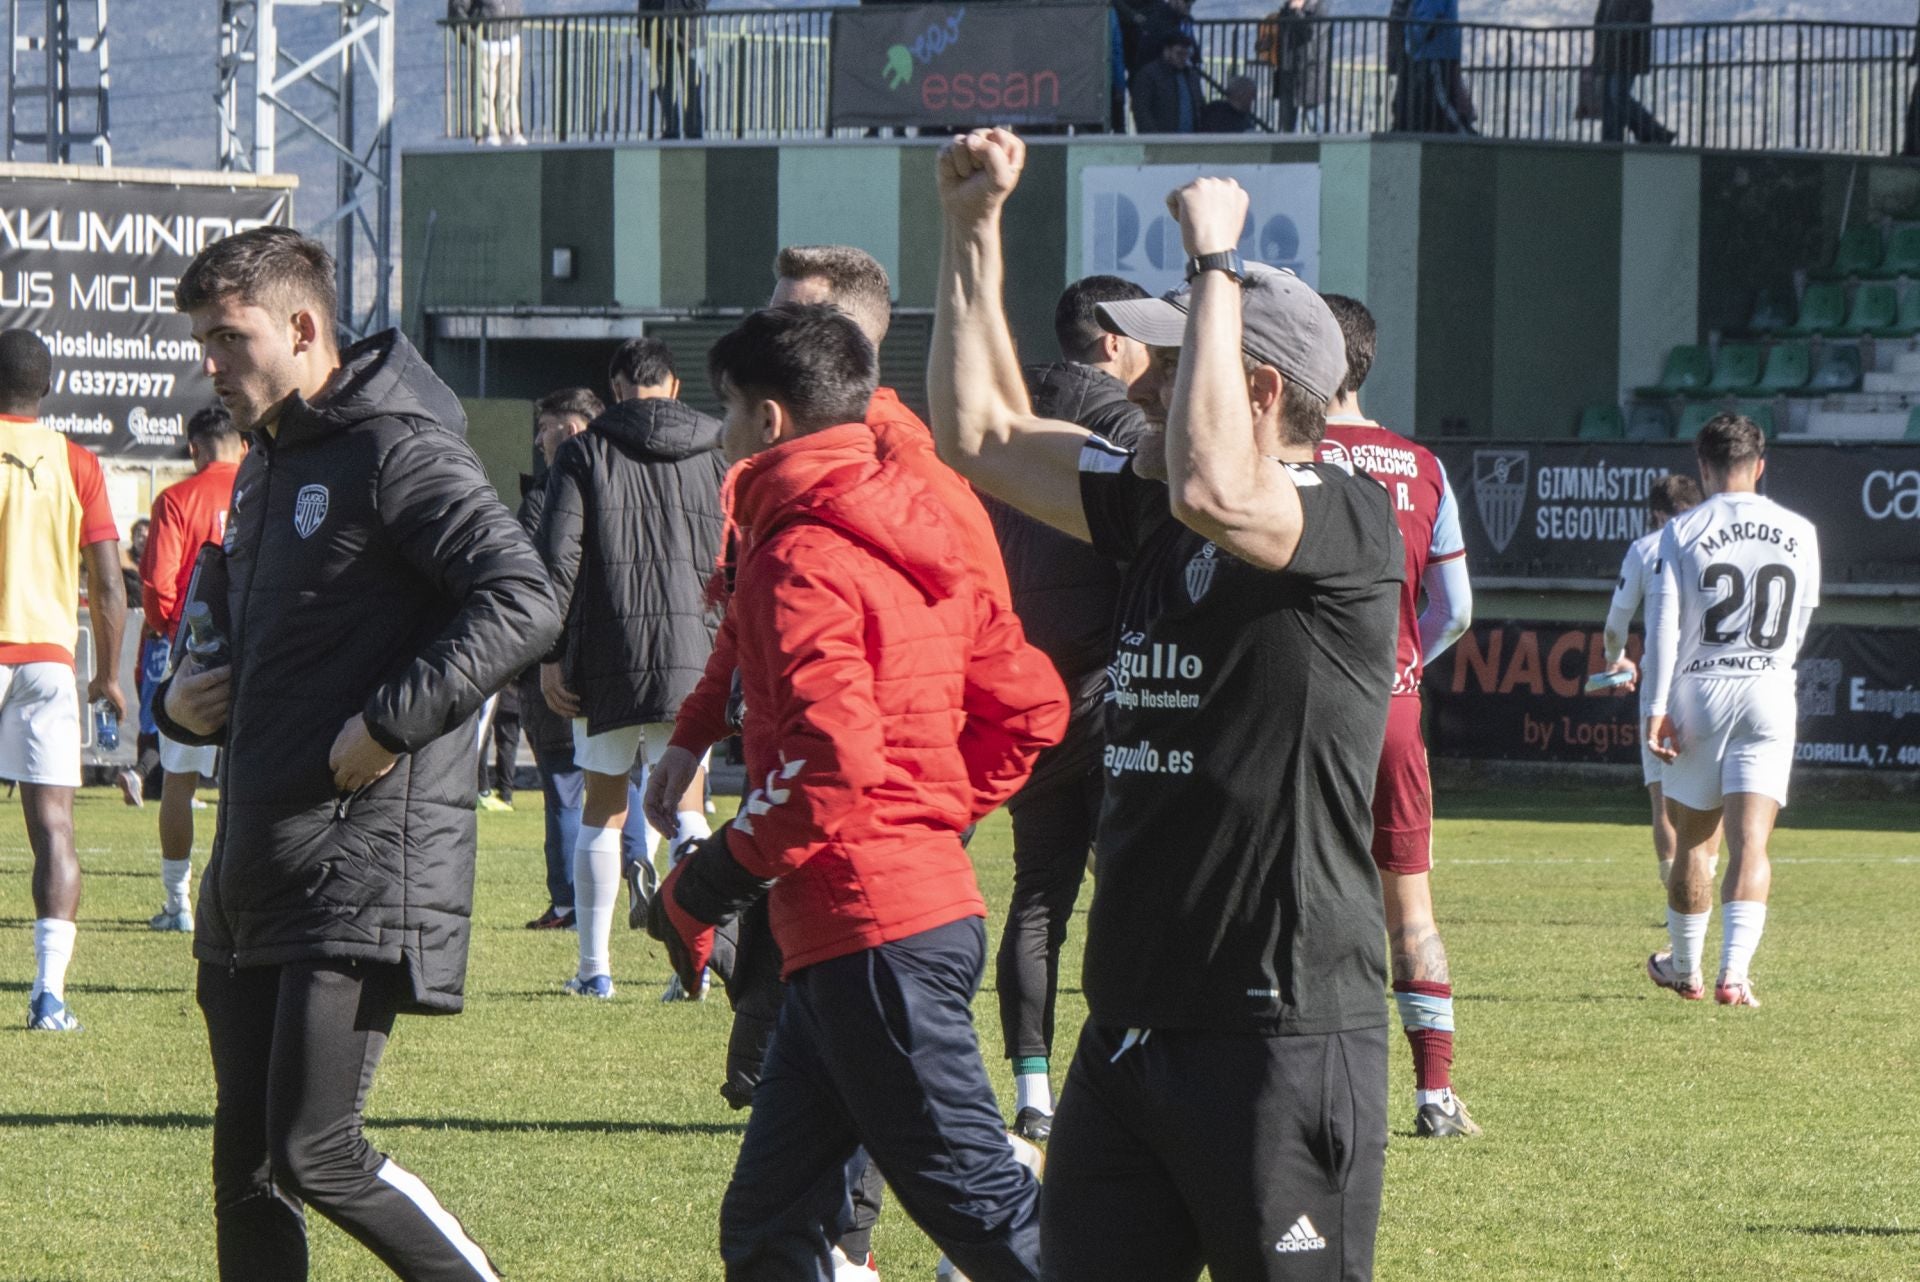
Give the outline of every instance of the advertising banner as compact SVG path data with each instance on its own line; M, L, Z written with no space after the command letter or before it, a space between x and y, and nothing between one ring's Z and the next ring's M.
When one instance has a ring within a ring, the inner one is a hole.
M43 421L102 455L161 457L183 455L189 414L213 401L188 319L174 311L174 287L180 274L202 247L248 226L289 221L289 194L283 191L0 177L0 328L31 328L46 342L53 355L53 392L42 405Z
M842 9L833 16L830 117L834 127L921 126L956 130L983 125L1096 125L1108 120L1110 75L1109 10L1104 4L892 5Z
M1635 765L1639 764L1639 694L1622 690L1586 693L1583 680L1604 667L1601 625L1495 622L1475 624L1456 646L1427 668L1423 690L1429 713L1429 749L1434 755L1460 758ZM1810 765L1851 768L1920 770L1920 651L1907 630L1815 625L1797 662L1799 719L1796 761ZM1629 657L1639 660L1642 639L1636 632L1628 646Z
M1320 251L1320 174L1318 164L1089 166L1080 172L1081 275L1111 274L1124 276L1157 296L1184 283L1185 257L1179 228L1166 209L1167 193L1203 175L1232 178L1250 193L1249 215L1238 248L1243 259L1290 270L1317 289Z
M1648 530L1645 508L1649 486L1670 471L1697 474L1691 442L1479 442L1422 440L1443 461L1459 499L1469 562L1477 576L1559 579L1613 579L1627 544ZM1824 574L1829 582L1896 583L1920 581L1920 457L1912 448L1895 445L1777 442L1770 446L1761 491L1812 521L1819 533Z

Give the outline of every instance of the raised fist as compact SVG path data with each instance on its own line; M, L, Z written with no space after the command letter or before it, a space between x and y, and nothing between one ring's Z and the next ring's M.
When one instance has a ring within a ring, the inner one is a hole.
M1180 226L1186 254L1193 257L1235 249L1240 240L1246 223L1249 206L1249 194L1232 179L1201 177L1169 193L1167 203L1169 211Z
M948 217L968 222L980 221L996 213L1017 185L1025 160L1025 143L1008 129L981 129L955 138L940 151L937 170L940 198Z

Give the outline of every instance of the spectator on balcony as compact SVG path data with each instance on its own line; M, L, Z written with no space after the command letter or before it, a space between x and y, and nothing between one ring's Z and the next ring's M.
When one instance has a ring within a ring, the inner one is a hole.
M1136 132L1143 134L1193 133L1197 131L1205 100L1203 84L1193 64L1197 44L1191 36L1178 32L1165 42L1158 57L1141 68L1132 78L1131 91Z
M1410 0L1401 28L1404 54L1395 102L1397 131L1474 134L1472 102L1461 69L1463 40L1459 22L1459 0Z
M1262 127L1252 112L1257 87L1251 77L1240 75L1232 78L1226 83L1222 96L1207 103L1201 112L1197 132L1206 133L1241 133L1252 132Z
M700 25L697 16L707 9L707 0L638 0L640 38L649 63L653 93L659 108L657 137L668 139L698 139L703 136L702 81L700 73Z
M1632 94L1633 81L1651 68L1653 0L1599 0L1595 15L1595 68L1599 72L1602 92L1602 140L1620 143L1629 130L1639 143L1672 144L1675 133L1662 125Z
M1323 15L1325 0L1288 0L1259 24L1255 57L1272 68L1272 89L1280 131L1294 132L1302 109L1318 108L1324 96L1324 29L1311 21Z
M1128 69L1130 80L1159 59L1168 43L1177 37L1185 37L1198 49L1198 28L1191 15L1195 0L1150 0L1150 2L1128 10L1136 23L1138 32Z
M448 0L448 22L474 24L456 28L462 49L471 51L474 118L474 138L484 145L524 144L519 103L522 57L518 20L523 16L522 0Z

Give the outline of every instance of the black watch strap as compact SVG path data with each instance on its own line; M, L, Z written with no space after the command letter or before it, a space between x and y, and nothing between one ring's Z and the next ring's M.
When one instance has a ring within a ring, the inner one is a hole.
M1186 280L1191 282L1204 271L1221 270L1237 282L1243 281L1246 275L1244 263L1237 250L1227 250L1188 258L1186 266Z

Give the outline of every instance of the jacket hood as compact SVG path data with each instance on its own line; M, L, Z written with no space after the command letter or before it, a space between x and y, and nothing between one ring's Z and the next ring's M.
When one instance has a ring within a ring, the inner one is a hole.
M642 399L617 403L590 424L589 430L621 445L627 449L674 462L721 448L723 425L719 420L698 412L680 401L665 399Z
M293 394L280 413L276 441L283 445L304 438L344 430L375 419L406 419L464 436L468 425L460 401L398 329L390 329L353 344L341 352L341 367L314 402Z
M938 600L952 596L971 572L952 518L919 470L932 455L931 441L900 425L853 423L830 428L777 446L739 464L729 479L733 522L738 528L747 554L789 523L813 521L833 527L871 547Z

